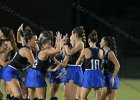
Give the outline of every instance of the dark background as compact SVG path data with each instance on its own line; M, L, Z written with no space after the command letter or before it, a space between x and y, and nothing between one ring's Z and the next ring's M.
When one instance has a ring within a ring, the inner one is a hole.
M51 30L54 32L59 31L64 34L69 33L70 34L72 29L77 26L84 26L86 34L87 36L91 31L93 29L97 30L99 36L99 40L104 36L108 35L113 36L117 39L116 40L118 48L118 58L121 64L120 76L122 77L135 78L139 78L140 76L139 69L140 71L140 41L139 43L140 37L140 0L85 0L30 0L26 1L20 0L2 0L4 1L0 1L0 27L5 26L7 26L13 29L16 36L16 32L21 23L24 23L24 25L29 25L37 35L44 29L47 30ZM84 12L82 12L71 5L74 3L78 4L80 5L88 10L88 13Z

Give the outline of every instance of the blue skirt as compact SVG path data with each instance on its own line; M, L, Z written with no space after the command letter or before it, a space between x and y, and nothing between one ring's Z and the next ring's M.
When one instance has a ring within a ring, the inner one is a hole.
M19 80L20 78L20 72L13 67L14 66L9 65L8 66L3 68L2 71L2 77L4 80L4 81L8 82L12 80L14 78Z
M113 87L111 82L112 74L108 73L110 74L104 74L104 79L105 83L104 81L104 87L107 87L111 89L118 89L119 85L119 80L118 76L115 76L114 81L114 83Z
M94 89L98 88L102 88L104 85L103 79L103 75L101 71L102 70L92 70L88 69L90 70L85 70L84 75L83 84L82 82L82 87L87 88L96 88Z
M25 87L30 88L42 88L47 86L45 79L45 73L41 71L30 68L28 68L25 79L24 83L25 81Z
M69 65L68 64L67 69L66 82L69 82L70 80L74 80L73 81L76 85L81 86L83 81L83 72L81 66L73 65Z
M65 83L66 79L66 76L65 76L61 78L56 78L59 74L67 70L63 69L65 68L62 68L58 69L58 70L54 72L49 72L48 75L50 84L51 83Z

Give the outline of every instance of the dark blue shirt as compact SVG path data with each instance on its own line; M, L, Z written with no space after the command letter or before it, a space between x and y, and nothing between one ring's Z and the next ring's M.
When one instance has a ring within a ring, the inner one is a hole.
M68 65L69 64L75 65L77 60L78 60L78 59L80 55L80 51L77 52L69 57Z
M20 70L24 69L27 65L28 63L28 59L26 57L22 57L19 53L19 50L21 49L17 50L13 58L12 59L10 64L8 65L10 65L19 70ZM26 45L21 48L28 48L30 50L29 46L27 45Z
M109 50L109 52L108 50L104 56L103 64L104 72L105 73L113 73L114 72L114 68L115 66L112 61L108 59L108 53L112 51L113 50Z
M34 69L42 71L46 73L47 69L54 64L54 62L52 58L48 56L48 57L45 58L47 59L41 60L38 58L39 52L41 52L41 49L37 54L35 60L35 61L32 67Z
M82 66L83 67L85 68L83 69L95 69L93 70L98 69L102 68L101 67L101 60L98 55L100 49L98 47L94 48L89 47L88 49L91 51L91 57L87 59L85 58L83 63Z

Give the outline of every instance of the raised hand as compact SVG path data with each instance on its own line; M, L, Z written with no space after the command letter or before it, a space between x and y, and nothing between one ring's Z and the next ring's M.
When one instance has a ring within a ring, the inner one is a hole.
M59 41L61 40L62 36L59 31L57 32L56 33L56 40Z
M18 29L18 31L23 31L23 22Z

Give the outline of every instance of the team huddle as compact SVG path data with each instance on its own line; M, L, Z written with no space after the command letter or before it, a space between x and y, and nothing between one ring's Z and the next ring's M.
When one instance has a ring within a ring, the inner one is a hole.
M7 95L4 100L44 100L48 99L53 100L58 100L58 97L56 96L56 92L59 91L59 86L62 82L64 86L63 96L63 100L87 100L88 95L93 87L95 96L89 100L105 100L107 97L110 100L116 100L116 96L118 87L119 87L119 83L118 74L120 67L119 61L117 59L117 53L115 40L113 37L107 36L103 37L100 41L100 47L97 47L96 44L98 41L98 36L96 31L94 30L90 33L89 33L88 37L85 36L85 31L82 26L76 27L72 30L71 34L67 34L63 35L59 32L56 32L54 46L52 45L54 37L52 37L52 31L43 31L39 34L38 38L36 34L35 35L29 26L23 28L23 24L17 29L17 38L16 40L13 32L11 28L5 27L0 28L0 80L4 83L5 91ZM50 84L49 87L50 90L49 97L46 97L47 87L46 79L48 78ZM3 100L3 95L2 90L0 93L0 100ZM89 47L85 48L86 38L87 38ZM22 47L18 48L16 43L22 44ZM21 75L24 71L26 77L22 78Z

